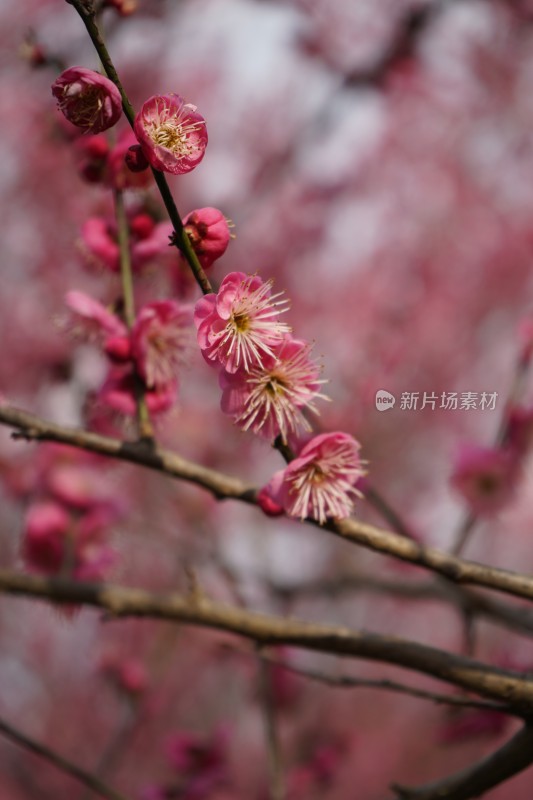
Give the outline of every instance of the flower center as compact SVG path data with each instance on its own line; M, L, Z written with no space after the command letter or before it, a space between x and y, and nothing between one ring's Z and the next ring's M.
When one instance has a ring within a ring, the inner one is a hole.
M194 150L194 145L189 143L188 139L190 135L201 127L203 123L195 122L188 124L184 124L171 120L159 124L152 129L150 136L155 145L163 147L180 156L190 156Z
M79 86L71 86L66 89L61 107L68 107L71 121L76 125L82 127L89 127L93 125L103 106L100 89L95 86L86 86L80 89Z
M250 319L249 315L245 312L238 312L236 313L232 313L231 318L231 322L235 330L238 332L244 333L250 329Z

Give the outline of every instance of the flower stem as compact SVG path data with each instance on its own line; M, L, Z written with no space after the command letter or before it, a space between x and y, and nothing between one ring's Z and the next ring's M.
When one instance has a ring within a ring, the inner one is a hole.
M117 226L117 233L120 256L120 266L124 307L124 316L127 327L130 331L135 321L135 307L128 224L122 191L114 190L115 211ZM153 439L153 431L144 395L144 388L139 378L135 374L135 395L137 410L138 429L141 439Z
M199 261L184 227L164 173L152 168L152 172L174 229L174 234L171 239L171 244L178 248L188 263L199 286L204 294L212 293L213 289ZM122 85L96 20L96 12L93 0L67 0L77 11L85 26L107 76L117 87L121 95L124 114L133 129L135 113L127 95Z

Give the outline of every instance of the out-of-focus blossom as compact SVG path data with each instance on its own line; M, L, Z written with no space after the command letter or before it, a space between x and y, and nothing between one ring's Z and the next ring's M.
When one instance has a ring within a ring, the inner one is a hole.
M58 572L62 565L64 553L64 542L71 525L70 517L66 510L59 504L51 501L45 501L33 504L29 509L24 524L23 552L26 563L32 568L47 573Z
M118 272L120 268L120 251L116 236L116 224L102 217L91 217L84 222L81 232L81 250L88 263L97 266L104 266L113 271Z
M494 738L502 734L507 727L510 720L509 716L492 709L468 709L459 712L455 710L448 715L448 719L439 732L438 741L442 744L463 744L467 741L474 739L489 738Z
M138 143L128 148L124 156L124 161L127 168L134 173L140 173L148 170L150 165L143 153L142 148Z
M117 273L120 269L120 253L117 237L116 224L114 220L103 217L93 217L86 220L82 227L81 236L81 250L88 264L100 267L105 267ZM158 258L168 253L169 238L172 228L170 223L155 223L147 224L146 219L148 215L142 212L130 214L130 248L133 271L137 271ZM143 224L135 224L140 216Z
M279 321L279 315L288 309L288 301L279 299L283 293L271 294L272 281L265 282L258 276L250 276L240 272L233 272L225 277L217 294L207 294L196 303L194 317L198 332L198 343L206 360L222 365L229 372L236 372L240 367L248 372L254 365L261 365L265 356L273 357L272 347L278 344L289 329L288 325Z
M507 421L505 442L505 446L510 451L516 454L517 459L523 458L527 453L531 445L533 438L533 406L514 406L507 412Z
M99 73L83 67L75 66L64 71L56 80L52 86L52 93L57 100L58 106L64 115L71 123L87 132L94 133L99 133L113 126L118 120L122 112L122 101L119 91L113 82Z
M184 732L174 735L167 744L167 754L170 762L179 776L168 785L148 787L143 794L143 800L163 800L170 797L178 797L182 800L208 800L216 790L228 784L229 776L227 747L228 733L226 727L219 726L209 738Z
M115 561L115 553L106 543L105 538L108 527L114 516L100 509L95 509L89 513L78 518L70 514L60 505L52 501L42 501L32 505L28 512L24 527L23 550L24 558L29 567L45 574L54 574L64 570L76 578L84 580L95 580L101 578Z
M481 516L489 516L501 510L513 496L517 486L520 474L519 463L515 453L510 449L483 447L471 444L464 444L461 448L456 459L451 481L452 486L458 491L474 513Z
M120 337L127 334L127 329L123 322L114 314L106 309L103 305L85 293L77 290L70 290L65 296L65 301L70 313L70 328L73 334L89 341L104 341L109 337Z
M289 774L287 784L287 792L288 800L298 800L305 797L319 797L318 792L322 792L332 786L340 764L346 756L346 750L347 742L340 742L323 744L316 749L309 761L293 769Z
M104 6L116 10L119 15L125 17L130 15L137 11L138 7L138 0L105 0Z
M182 362L190 337L190 327L192 320L191 308L172 300L152 302L143 307L137 317L131 332L132 352L139 373L148 387L161 387L176 379L176 372Z
M134 416L136 412L136 377L130 369L117 367L111 371L97 396L98 401L126 416ZM158 387L147 387L144 393L144 397L148 410L152 414L164 413L172 408L176 401L178 384L175 380Z
M159 96L153 96L146 101L135 118L134 127L135 134L149 163L156 169L174 174L184 174L194 169L204 156L208 138L205 120L197 111L195 106L188 104L179 96L174 94Z
M217 208L207 207L190 212L183 220L184 227L191 241L194 250L203 268L207 270L219 258L223 255L227 248L231 237L228 221Z
M79 137L76 141L76 149L80 157L80 162L78 165L79 172L84 179L90 183L97 183L103 181L107 172L107 162L110 150L108 141L104 134L98 134L93 136Z
M289 516L315 519L321 524L325 523L328 517L340 519L348 517L352 512L355 498L362 496L355 486L364 471L359 455L360 445L352 436L342 432L320 434L307 442L297 457L282 470L276 473L265 488L272 499L284 509Z
M121 690L125 692L129 695L135 696L141 694L146 688L148 684L148 676L145 668L141 661L132 657L127 658L119 656L115 654L108 653L101 659L100 666L101 671Z
M241 369L234 373L221 372L220 381L223 392L221 406L223 412L232 416L236 424L244 430L249 430L271 441L280 434L286 444L289 433L295 433L300 427L310 432L311 428L301 409L306 407L317 413L312 402L313 398L325 396L319 394L320 385L325 382L319 378L320 368L310 357L310 345L287 334L280 343L272 347L272 355L264 356L262 365L253 366L248 373Z

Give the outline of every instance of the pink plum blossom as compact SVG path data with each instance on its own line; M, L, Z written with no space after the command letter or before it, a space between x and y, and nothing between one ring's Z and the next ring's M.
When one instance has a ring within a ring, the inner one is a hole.
M208 138L205 120L197 111L195 106L188 104L177 94L150 97L143 105L134 122L134 131L148 161L154 169L175 174L184 174L194 169L204 156Z
M519 476L519 463L514 452L510 449L483 447L470 444L463 444L457 456L451 480L452 486L459 492L475 514L482 516L489 516L501 510L512 497L515 491Z
M131 332L132 352L139 373L148 387L161 387L175 380L178 367L182 363L185 350L190 339L189 330L192 319L190 308L172 300L163 300L148 304L142 308L137 317Z
M364 472L363 466L359 456L360 444L347 433L335 432L318 435L305 444L298 456L283 469L276 473L265 488L275 503L279 504L289 516L298 517L304 519L308 517L324 524L329 516L339 519L348 517L352 513L354 499L362 495L354 486Z
M219 258L223 255L227 248L231 237L228 221L217 208L207 207L192 212L184 218L183 223L196 254L203 268L207 269Z
M52 86L52 93L58 102L58 106L68 121L87 132L94 133L99 133L106 130L114 125L120 117L122 112L122 102L120 92L113 82L99 73L76 65L64 71L56 80Z
M265 356L273 357L272 347L278 344L289 329L288 325L279 321L279 315L287 310L287 300L278 300L282 293L271 295L272 281L264 282L258 275L251 276L241 272L232 272L224 279L217 294L208 294L198 301L195 308L194 317L198 332L198 343L205 358L209 361L220 364L229 372L235 372L241 367L248 372L254 365L261 364Z
M302 411L305 407L318 413L312 402L315 397L325 397L319 393L320 385L325 382L319 378L320 368L310 357L310 345L287 334L280 343L272 346L272 355L265 355L261 364L254 365L247 373L242 368L234 373L221 372L220 383L223 391L221 403L222 412L232 416L236 424L244 430L249 430L271 441L280 434L286 444L289 433L295 433L300 427L310 432L311 428Z

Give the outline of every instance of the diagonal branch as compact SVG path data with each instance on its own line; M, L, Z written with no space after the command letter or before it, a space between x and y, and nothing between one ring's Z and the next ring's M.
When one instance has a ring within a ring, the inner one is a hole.
M172 452L154 447L142 442L127 442L73 428L65 427L43 420L36 416L6 405L0 405L0 423L18 430L20 438L43 441L57 441L104 455L145 466L171 476L194 483L204 488L220 499L235 499L254 504L256 500L257 490L239 480L187 460ZM326 525L320 526L312 520L306 520L343 539L375 551L433 571L456 583L475 585L504 592L519 597L533 600L533 577L459 558L436 549L425 546L398 534L352 519L329 521Z
M160 594L108 584L94 584L62 578L41 577L0 570L0 591L13 594L31 596L62 603L84 604L103 609L114 617L138 616L171 620L232 633L261 645L290 645L314 651L387 663L422 673L505 704L508 712L520 716L533 713L533 682L517 673L501 669L429 646L396 637L381 635L339 626L317 625L297 620L251 612L244 609L212 602L201 594L184 597L174 593Z
M74 764L44 745L30 738L4 720L0 718L0 733L35 754L45 759L63 772L74 778L93 792L108 800L126 800L126 798L106 785L95 776Z
M530 766L533 762L533 726L528 724L524 727L499 749L483 760L445 779L413 789L396 785L392 787L400 800L467 800L481 795Z

